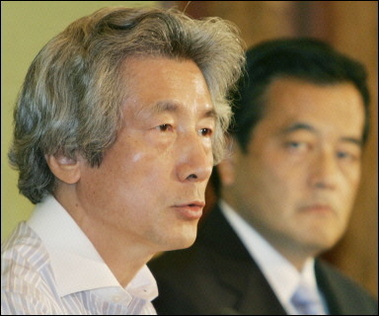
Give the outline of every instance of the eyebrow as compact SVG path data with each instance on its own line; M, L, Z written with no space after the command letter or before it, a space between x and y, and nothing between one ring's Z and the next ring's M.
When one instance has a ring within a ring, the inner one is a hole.
M297 123L296 123L284 128L280 131L280 133L285 135L299 130L305 130L313 133L317 133L317 129L312 126L306 123L301 122ZM341 137L339 141L351 143L361 147L363 146L363 141L364 140L353 137Z
M343 137L342 136L341 141L346 142L347 142L355 144L360 147L363 147L363 140L352 137Z
M171 101L161 101L157 103L152 107L152 112L155 114L159 114L165 112L176 112L178 108L178 104L175 103Z
M298 130L305 130L316 133L316 129L312 126L308 124L300 122L299 122L286 127L282 129L281 129L280 133L284 134L288 134L294 132Z
M179 105L178 104L174 102L169 100L164 100L166 101L161 101L155 104L152 108L152 113L157 114L159 114L165 112L174 112L178 111L179 107ZM217 116L215 109L213 107L210 109L205 111L204 115L202 116L205 117L216 118Z

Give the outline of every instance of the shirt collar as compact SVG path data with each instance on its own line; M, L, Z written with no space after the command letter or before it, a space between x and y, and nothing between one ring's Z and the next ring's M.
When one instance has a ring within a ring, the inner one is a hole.
M279 299L284 304L288 301L299 284L301 279L305 279L309 285L317 289L314 267L314 258L308 258L301 273L285 258L277 251L249 224L223 200L220 204L222 212L241 240L250 254L254 259Z
M65 209L59 203L53 196L48 196L41 203L37 204L28 224L40 237L48 250L51 260L51 264L56 281L58 293L62 296L76 292L107 287L121 287L119 283L101 257L92 243ZM131 294L145 299L150 298L150 300L157 296L158 292L157 286L155 280L147 266L145 264L134 278L127 286L125 290Z
M142 268L127 286L126 289L127 291L136 296L148 300L152 300L158 296L158 288L154 277L148 267L145 264Z

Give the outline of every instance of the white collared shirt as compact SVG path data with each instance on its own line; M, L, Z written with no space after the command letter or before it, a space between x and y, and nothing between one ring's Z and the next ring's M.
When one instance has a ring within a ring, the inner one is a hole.
M120 285L91 242L71 217L57 201L54 197L49 196L41 203L37 205L31 217L27 222L20 223L10 237L2 246L2 260L1 264L2 276L1 314L151 314L157 314L151 302L158 294L156 282L146 264L125 288Z
M293 315L298 314L290 301L293 294L301 281L305 282L319 294L321 301L323 295L318 291L314 268L314 258L308 258L301 273L285 258L277 251L249 224L223 200L220 204L222 212L231 226L235 231L250 254L257 264L279 300L288 314Z

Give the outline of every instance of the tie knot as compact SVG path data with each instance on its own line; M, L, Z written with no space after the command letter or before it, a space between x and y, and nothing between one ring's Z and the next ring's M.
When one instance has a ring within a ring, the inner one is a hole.
M300 284L294 293L291 299L291 302L299 313L305 315L320 315L325 314L322 307L317 293L312 289L308 286L304 284Z

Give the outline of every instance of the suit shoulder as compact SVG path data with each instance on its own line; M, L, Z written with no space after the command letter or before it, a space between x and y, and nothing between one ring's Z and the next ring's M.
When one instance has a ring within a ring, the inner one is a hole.
M365 288L330 264L321 260L316 260L316 263L315 267L317 282L324 293L332 308L337 308L339 314L341 307L345 313L362 315L367 314L378 314L378 302L376 298L368 292Z

